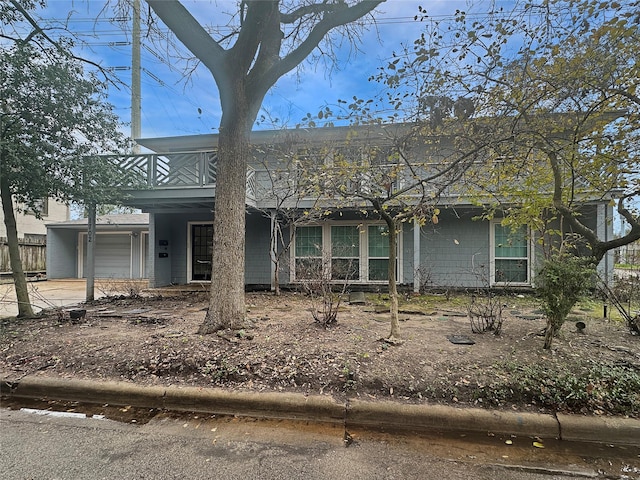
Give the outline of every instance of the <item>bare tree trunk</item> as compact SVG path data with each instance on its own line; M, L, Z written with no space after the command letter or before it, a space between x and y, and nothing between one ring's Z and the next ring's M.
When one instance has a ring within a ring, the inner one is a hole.
M15 289L18 305L18 317L32 317L34 314L29 297L27 283L24 273L20 256L17 229L15 214L13 208L13 202L8 181L6 177L0 179L0 194L2 201L2 205L4 216L4 222L6 227L11 270L13 275Z
M278 253L278 240L280 237L280 228L278 222L277 214L272 211L271 218L270 252L272 262L274 270L273 280L274 294L276 296L280 296L281 291L280 290L279 272L280 264L280 257Z
M400 341L401 339L399 324L399 311L396 272L397 243L396 226L393 218L381 209L382 216L386 223L389 231L389 250L388 273L388 283L390 303L390 317L391 328L388 340Z
M354 22L368 15L382 0L361 1L349 6L340 2L337 9L331 2L317 3L310 11L304 6L283 17L279 11L280 2L274 0L240 2L240 30L233 45L225 50L222 46L228 39L217 42L178 0L147 0L148 4L176 36L211 72L218 87L223 115L220 126L214 224L214 243L210 305L200 332L204 334L233 326L244 319L245 311L244 297L245 199L247 160L249 156L249 140L251 129L266 94L278 79L299 65L319 44L332 29ZM281 54L284 37L282 23L292 25L294 37L300 37L300 44L287 53Z
M543 349L548 350L552 348L553 340L557 334L560 328L556 325L559 323L559 319L548 318L547 322L547 326L545 334L545 339Z
M222 329L233 328L244 321L246 311L244 291L245 280L245 224L246 180L247 161L249 152L249 134L246 127L246 115L237 112L232 121L224 122L220 130L218 150L218 158L214 214L214 226L211 293L208 312L199 330L200 334L208 334Z

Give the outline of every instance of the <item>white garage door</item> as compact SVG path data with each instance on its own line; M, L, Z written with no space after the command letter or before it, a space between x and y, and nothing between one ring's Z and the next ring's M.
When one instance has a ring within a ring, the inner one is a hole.
M95 256L95 278L130 278L131 274L131 236L128 234L111 234L99 233L96 235ZM87 246L86 235L83 235L83 277L86 277L86 260Z

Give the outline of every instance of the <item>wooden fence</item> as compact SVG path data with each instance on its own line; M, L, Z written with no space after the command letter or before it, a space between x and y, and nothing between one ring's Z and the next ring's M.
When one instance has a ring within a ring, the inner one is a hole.
M27 273L46 272L46 240L44 236L38 236L33 238L27 237L19 240L19 246L23 269ZM9 254L9 247L6 238L0 236L0 273L4 274L11 273Z

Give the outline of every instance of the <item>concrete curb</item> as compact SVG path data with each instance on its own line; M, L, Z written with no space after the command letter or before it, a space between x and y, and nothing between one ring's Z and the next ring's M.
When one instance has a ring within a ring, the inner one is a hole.
M202 412L231 415L237 415L260 418L272 418L333 423L344 423L344 406L337 403L330 397L316 396L305 396L300 394L282 393L254 393L232 392L220 389L209 389L190 387L181 388L177 387L168 387L165 391L163 407L169 410Z
M640 446L640 420L636 419L629 419L617 417L599 417L562 414L558 413L557 416L561 431L561 438L570 441L580 441L605 444L623 444L627 445Z
M412 405L383 401L350 400L345 404L326 396L308 396L292 393L254 393L232 392L226 390L190 387L139 386L122 382L96 382L84 380L41 377L26 377L16 382L0 378L0 394L7 398L47 399L86 403L141 407L215 414L237 415L257 418L294 420L341 424L348 428L361 428L418 433L434 432L487 433L547 438L607 444L640 446L640 420L615 417L595 417L559 414L553 415L485 410L473 408L457 408L440 405Z
M354 400L350 403L347 416L347 424L371 428L381 428L410 431L452 431L503 434L512 434L520 436L536 436L550 438L559 438L560 431L558 423L553 415L496 411L473 408L457 408L440 405L411 405L384 401L378 402L370 402Z

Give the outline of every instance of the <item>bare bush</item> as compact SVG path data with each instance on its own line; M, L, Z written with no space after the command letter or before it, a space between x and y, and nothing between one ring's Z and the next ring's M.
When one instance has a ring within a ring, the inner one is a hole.
M467 313L471 326L472 333L480 333L491 332L495 335L499 335L502 331L503 319L503 308L504 304L503 299L491 292L490 287L490 279L486 267L483 265L476 267L475 264L471 272L477 277L479 286L475 289L475 293L471 295L470 301L467 307Z
M337 323L337 317L340 306L348 291L352 279L356 277L358 273L353 270L357 267L353 262L333 263L328 259L308 258L310 259L301 259L296 264L296 278L300 280L301 289L311 298L311 312L315 322L326 328ZM340 279L339 282L333 282L332 279Z
M502 329L503 319L502 310L503 312L503 304L502 299L489 292L471 296L471 301L467 308L467 312L471 327L473 333L478 333L493 332L494 335L499 335Z
M38 302L38 303L46 305L46 309L47 309L54 313L58 321L64 320L64 310L62 306L57 305L49 299L42 294L35 283L29 283L29 295L33 302Z
M107 297L122 296L133 298L137 298L141 297L142 289L143 291L144 282L134 279L121 279L110 278L106 279L97 280L95 285L97 290L105 296Z
M600 287L606 297L616 308L627 324L629 330L632 335L640 335L640 273L637 270L628 272L623 275L615 275L613 287L609 287L605 282L601 282Z
M424 294L430 290L434 286L433 275L432 269L430 265L426 264L420 264L415 270L414 278L418 278L419 280L418 290L420 294Z

